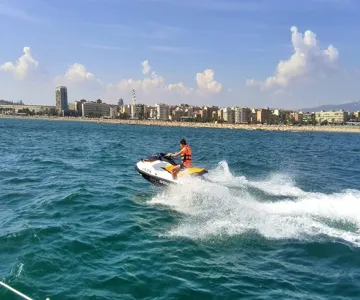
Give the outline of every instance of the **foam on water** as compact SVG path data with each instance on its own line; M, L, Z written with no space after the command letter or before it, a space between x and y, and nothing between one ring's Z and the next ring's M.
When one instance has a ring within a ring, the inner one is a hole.
M171 187L159 193L149 203L153 205L165 205L182 214L180 221L165 234L169 236L185 237L193 239L201 239L257 233L268 239L296 239L306 241L315 241L325 237L329 240L339 239L360 246L360 190L346 190L342 192L333 194L315 193L306 192L297 187L290 177L280 174L272 175L268 180L260 181L251 181L242 176L238 177L232 175L226 162L221 162L215 170L209 172L208 178L211 182L192 180L180 185Z

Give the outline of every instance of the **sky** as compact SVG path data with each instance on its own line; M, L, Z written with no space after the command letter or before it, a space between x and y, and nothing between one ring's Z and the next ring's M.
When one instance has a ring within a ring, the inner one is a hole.
M120 0L0 0L0 99L15 101L21 100L27 104L42 104L55 105L55 86L67 85L69 102L82 99L95 100L99 98L108 103L116 104L119 98L123 98L125 103L131 103L132 89L135 89L137 102L149 105L157 103L204 105L262 107L298 109L326 104L339 104L360 100L360 0L354 0Z

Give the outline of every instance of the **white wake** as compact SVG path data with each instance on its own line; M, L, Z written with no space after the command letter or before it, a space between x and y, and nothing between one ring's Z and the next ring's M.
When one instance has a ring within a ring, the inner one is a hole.
M360 190L346 190L340 193L333 194L315 193L306 192L295 186L294 182L286 176L280 175L274 175L264 181L251 181L243 177L236 177L232 175L226 162L221 162L217 169L210 172L208 178L213 182L201 182L197 180L192 180L182 185L171 187L158 194L150 201L150 205L164 205L182 214L180 221L165 234L172 236L176 236L194 239L203 239L247 234L255 232L268 239L283 239L316 240L321 236L327 236L330 240L339 239L360 246ZM274 200L277 196L282 198Z

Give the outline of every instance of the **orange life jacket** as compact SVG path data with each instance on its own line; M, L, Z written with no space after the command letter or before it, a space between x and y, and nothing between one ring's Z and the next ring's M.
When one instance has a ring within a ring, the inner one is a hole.
M192 166L192 153L191 149L189 145L185 145L183 149L182 150L181 156L183 167L184 165L187 169L188 168Z

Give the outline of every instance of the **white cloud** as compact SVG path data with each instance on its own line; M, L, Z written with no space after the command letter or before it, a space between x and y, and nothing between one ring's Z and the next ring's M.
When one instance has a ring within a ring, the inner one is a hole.
M101 80L95 77L93 73L88 72L86 68L83 64L75 63L74 64L70 66L66 73L62 76L57 76L55 79L55 83L60 85L75 84L87 82L95 82L98 84L102 84Z
M197 73L196 78L197 85L200 92L220 93L222 89L222 84L218 82L214 79L215 72L211 69L206 69L205 71L201 73Z
M1 70L13 73L19 79L24 79L27 75L32 81L23 81L27 91L30 89L51 91L55 86L62 85L68 86L72 99L85 98L93 98L105 96L104 100L111 103L112 99L116 99L120 96L126 98L131 95L131 90L135 89L140 103L154 103L161 100L169 103L179 101L186 101L190 102L195 101L201 102L200 97L205 96L201 99L208 101L209 94L219 94L222 90L222 84L214 79L215 72L211 69L207 69L202 72L197 73L195 77L194 87L189 87L182 81L172 83L168 83L163 76L158 74L152 69L148 60L141 62L142 72L145 77L137 79L129 78L124 78L115 83L105 84L93 73L80 63L73 63L63 74L53 77L46 72L38 74L46 76L28 76L30 71L39 69L39 62L34 59L30 47L24 47L24 54L20 57L16 63L6 62L1 66ZM36 81L39 85L30 85ZM10 85L2 83L5 87ZM8 93L6 92L7 97L11 98ZM15 87L7 90L15 90ZM24 89L24 95L28 95ZM20 94L13 92L13 95ZM8 80L12 80L9 76Z
M116 87L121 91L125 91L133 89L140 89L144 91L144 92L148 92L154 89L156 89L164 86L164 79L163 77L158 75L153 71L150 76L143 79L144 80L124 79L120 80L117 84L110 84L110 87Z
M187 88L182 81L178 83L174 84L169 84L167 87L167 88L170 92L175 91L179 93L179 94L186 95L190 95L193 90L192 88Z
M290 58L290 59L283 61L282 59L278 64L274 75L267 78L264 82L251 79L246 80L246 85L249 86L261 87L262 89L266 89L276 87L286 88L295 82L314 78L318 76L327 76L336 68L339 54L337 49L330 44L327 49L321 50L317 42L316 34L309 30L305 31L304 35L298 31L296 27L292 25L291 29L292 37L292 43L294 52Z
M144 75L149 73L151 69L150 65L149 64L148 60L146 60L141 63L143 67L143 71L142 72Z
M39 65L39 62L35 60L31 53L31 48L29 47L25 47L23 48L23 52L24 54L15 62L17 63L7 62L0 66L0 70L7 72L13 73L14 77L18 79L24 79L31 72L38 69Z
M129 93L133 89L147 96L147 97L164 95L175 92L177 95L184 96L188 96L192 95L194 91L198 91L198 95L207 95L210 93L220 93L222 89L222 84L214 80L214 70L208 69L201 73L197 73L196 77L197 89L186 87L184 83L182 82L166 84L164 77L159 75L153 70L149 76L142 79L122 79L117 83L108 85L108 88L114 90L114 88L123 93ZM143 74L149 73L150 68L150 63L146 60L142 62L143 70Z

